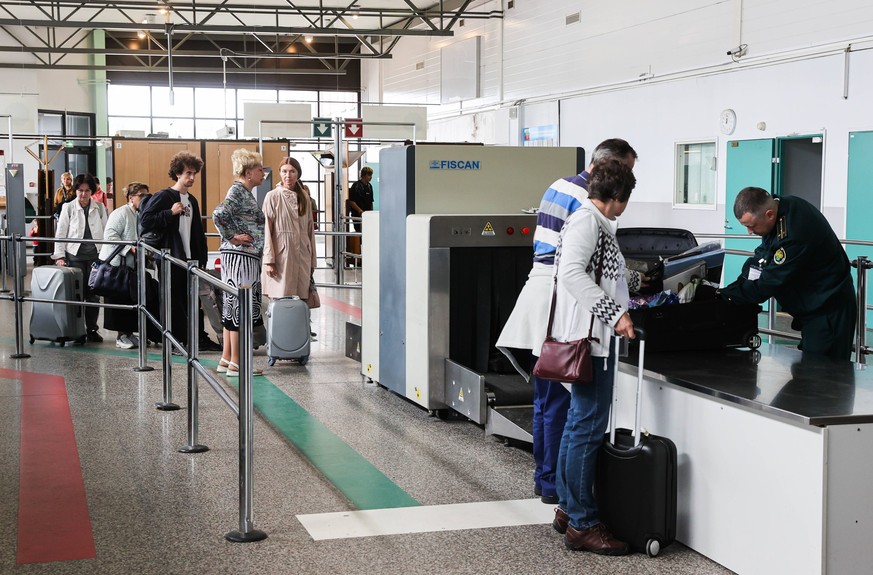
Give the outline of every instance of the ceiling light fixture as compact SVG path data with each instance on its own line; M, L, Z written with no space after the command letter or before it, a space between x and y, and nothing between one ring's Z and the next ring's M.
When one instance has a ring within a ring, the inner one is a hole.
M304 39L307 44L311 44L313 40L313 36L311 35L306 35L304 38Z
M146 37L146 32L143 30L139 30L137 33L138 38L141 39L145 39Z

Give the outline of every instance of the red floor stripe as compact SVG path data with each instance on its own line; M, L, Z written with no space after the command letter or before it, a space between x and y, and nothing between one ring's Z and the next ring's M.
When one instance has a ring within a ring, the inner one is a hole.
M322 304L330 307L359 319L362 319L362 312L360 307L349 304L348 303L319 293Z
M0 377L21 380L21 412L18 538L17 564L37 563L95 558L96 552L88 510L83 479L64 379L63 377L0 369Z

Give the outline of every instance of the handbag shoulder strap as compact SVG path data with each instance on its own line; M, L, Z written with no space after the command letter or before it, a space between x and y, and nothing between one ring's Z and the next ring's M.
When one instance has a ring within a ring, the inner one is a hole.
M562 244L563 234L559 235L554 262L555 272L554 270L553 291L551 299L549 317L547 325L546 339L551 338L553 324L556 304L558 268ZM602 242L602 232L599 231L594 254L598 254L598 247L600 247L599 257L595 269L595 283L599 286L602 277L604 253ZM592 314L588 337L591 340L593 333L594 315Z
M116 247L107 258L107 259L102 261L108 262L111 262L116 256L120 255L125 246L124 244L116 246Z

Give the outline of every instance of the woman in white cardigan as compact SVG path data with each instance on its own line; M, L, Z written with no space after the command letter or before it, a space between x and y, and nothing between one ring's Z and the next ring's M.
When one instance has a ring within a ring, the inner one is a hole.
M107 221L103 237L108 241L137 241L137 212L142 199L150 194L147 184L134 181L124 188L124 193L127 203L110 214ZM106 308L104 312L104 329L117 332L116 347L123 349L130 349L139 345L138 338L132 334L138 330L138 319L136 310L130 310ZM135 268L136 246L124 246L119 255L115 256L109 264L113 266L126 265L131 268ZM105 243L101 248L99 256L101 261L106 261L117 246ZM106 296L106 303L131 304L129 300L121 301Z
M568 218L561 232L555 263L557 278L556 304L552 335L562 342L588 337L589 327L599 342L592 342L594 382L571 385L571 402L559 452L557 467L557 490L559 501L553 527L564 534L565 546L570 549L608 555L622 555L630 552L627 543L616 539L600 521L592 490L596 470L597 456L607 425L612 393L611 369L615 359L615 351L609 348L614 333L630 338L634 337L633 324L627 312L629 296L624 261L615 236L618 218L624 211L636 181L631 169L618 160L605 160L595 164L590 171L589 196L578 210ZM595 280L599 265L603 268L599 285Z

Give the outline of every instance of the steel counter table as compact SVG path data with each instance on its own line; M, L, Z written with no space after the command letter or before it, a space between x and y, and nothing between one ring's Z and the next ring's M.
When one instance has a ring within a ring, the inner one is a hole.
M742 574L870 574L873 570L873 456L873 370L858 370L853 363L805 357L793 347L764 345L758 352L743 350L647 354L641 425L649 432L669 437L676 443L679 455L677 540L732 570ZM622 427L632 426L637 357L632 351L630 358L623 358L619 368L618 421Z

